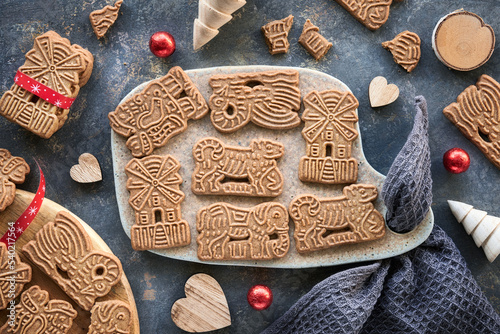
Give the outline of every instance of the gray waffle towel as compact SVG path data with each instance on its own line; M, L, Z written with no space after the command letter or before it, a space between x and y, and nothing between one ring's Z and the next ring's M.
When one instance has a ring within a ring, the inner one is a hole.
M265 334L308 333L458 333L462 334L477 333L500 333L500 318L483 294L455 245L442 229L435 225L430 237L419 247L403 255L340 272L319 283L305 295L280 318L264 331ZM430 155L428 141L428 118L425 97L418 96L415 103L416 109L415 123L406 143L392 165L382 190L382 195L388 210L386 218L387 223L394 231L403 232L410 231L421 221L428 211L432 200L430 166Z

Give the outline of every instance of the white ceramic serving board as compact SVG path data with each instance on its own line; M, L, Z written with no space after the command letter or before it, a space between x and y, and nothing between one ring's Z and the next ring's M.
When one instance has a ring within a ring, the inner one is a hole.
M168 257L188 261L212 264L286 268L304 268L334 265L387 258L404 253L416 247L426 240L433 227L434 218L431 210L415 230L405 234L394 233L388 228L384 237L378 240L362 243L338 246L328 249L301 255L296 250L293 235L293 222L290 218L290 249L286 256L280 259L257 261L253 260L237 261L200 261L197 256L196 231L196 213L201 208L217 202L227 202L240 207L250 207L271 199L266 199L232 196L206 196L196 195L191 192L191 175L194 170L194 160L192 156L192 147L200 139L206 137L215 137L230 145L248 146L252 139L263 138L279 141L285 145L285 155L278 161L278 165L284 176L285 184L283 194L271 200L281 203L288 208L290 201L298 195L308 193L323 197L332 197L342 195L343 185L326 185L301 182L298 177L299 160L305 153L306 144L301 134L303 124L293 129L277 131L261 128L251 123L231 134L224 134L217 132L211 123L208 113L203 119L189 122L185 132L170 139L164 147L155 150L153 154L172 155L181 163L180 174L183 180L180 189L185 193L185 199L182 203L182 216L191 226L191 245L183 247L161 250L151 250L151 252ZM215 74L226 74L285 69L294 69L299 71L301 97L314 90L320 91L330 89L350 91L343 82L322 72L300 68L269 66L240 66L238 67L220 67L191 70L186 71L208 102L212 92L208 79ZM130 231L135 219L134 211L128 203L129 193L126 188L127 177L124 171L125 166L133 157L125 144L127 139L111 131L112 153L117 200L122 224L126 234L130 237ZM352 156L359 161L358 183L366 183L375 185L379 192L379 197L374 203L377 210L385 217L386 210L380 195L385 176L374 170L367 161L363 153L361 135L357 125L358 136L352 147ZM139 92L148 83L143 83L133 90L120 102L122 103L133 94Z

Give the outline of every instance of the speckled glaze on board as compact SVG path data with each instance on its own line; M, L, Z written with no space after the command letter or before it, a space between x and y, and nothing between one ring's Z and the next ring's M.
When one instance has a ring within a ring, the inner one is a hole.
M298 254L293 241L287 255L281 259L261 261L202 261L197 258L196 229L196 215L199 209L214 203L224 201L236 206L247 207L254 206L265 201L276 201L288 207L292 199L299 195L307 193L323 197L341 196L343 185L326 185L311 183L304 183L298 179L298 170L300 158L305 155L306 144L301 134L302 126L289 130L279 131L266 129L250 124L231 134L223 134L215 130L208 115L201 120L189 121L187 130L171 139L164 147L155 150L153 154L171 154L181 163L180 174L183 180L180 188L186 196L181 206L182 216L190 225L193 238L189 246L162 250L151 250L151 252L168 257L188 261L212 264L283 268L303 268L336 265L348 263L382 259L402 254L416 247L427 239L433 227L434 217L431 209L423 222L412 231L405 234L394 233L387 227L386 235L381 239L363 243L337 246L332 248L306 254ZM269 198L264 199L230 196L212 196L194 195L191 191L191 175L195 167L192 155L192 147L200 138L213 137L219 138L229 145L248 146L252 139L263 138L281 142L285 145L285 155L277 161L285 179L283 194L273 199ZM351 91L343 82L325 73L301 68L270 66L237 66L235 67L219 67L191 70L186 71L207 101L213 92L208 83L211 76L218 74L229 74L269 70L292 69L299 71L301 97L314 90L320 91L330 89L345 91ZM133 157L125 144L126 138L111 132L112 153L116 194L122 225L128 237L135 220L135 213L128 203L129 193L126 188L127 177L123 168ZM358 183L374 184L379 192L379 196L374 203L376 209L385 217L386 209L381 199L380 194L385 177L373 169L366 160L363 151L359 126L355 125L359 135L352 145L352 157L358 160ZM148 83L142 83L122 99L121 103L144 87ZM293 240L294 224L290 218L290 239Z

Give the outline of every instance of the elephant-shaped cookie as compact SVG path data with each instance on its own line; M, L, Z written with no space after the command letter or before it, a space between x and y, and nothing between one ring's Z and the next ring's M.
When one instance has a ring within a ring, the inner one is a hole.
M290 245L288 219L288 212L283 205L273 202L266 202L251 208L241 208L225 203L217 203L201 209L198 213L196 227L199 234L197 238L198 248L198 257L202 260L266 260L283 257L288 251Z

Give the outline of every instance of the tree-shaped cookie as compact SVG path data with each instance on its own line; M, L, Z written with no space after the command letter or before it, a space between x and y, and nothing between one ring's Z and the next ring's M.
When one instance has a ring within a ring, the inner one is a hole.
M25 179L25 175L30 172L30 168L23 158L12 156L8 150L0 148L0 211L2 211L14 201L16 188L15 184L23 183Z
M108 5L101 9L91 12L89 16L90 21L95 34L96 34L97 38L102 38L117 19L119 10L124 0L117 0L113 6Z

